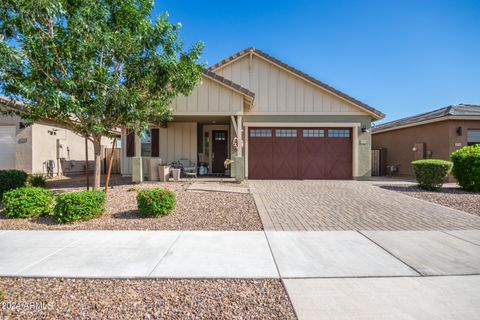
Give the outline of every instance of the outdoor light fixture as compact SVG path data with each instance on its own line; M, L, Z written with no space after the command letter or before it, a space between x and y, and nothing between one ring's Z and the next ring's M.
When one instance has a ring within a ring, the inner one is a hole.
M366 127L362 127L361 131L363 132L361 133L367 133L371 131Z
M463 128L462 127L458 127L456 131L456 132L458 136L462 136L463 134Z

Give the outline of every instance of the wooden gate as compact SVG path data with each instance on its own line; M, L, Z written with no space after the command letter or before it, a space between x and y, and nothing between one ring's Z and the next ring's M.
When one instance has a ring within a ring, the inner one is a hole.
M120 174L121 172L120 162L121 154L121 149L115 148L113 155L111 174ZM104 148L102 166L103 166L102 171L105 175L108 171L108 170L110 159L112 152L112 148Z

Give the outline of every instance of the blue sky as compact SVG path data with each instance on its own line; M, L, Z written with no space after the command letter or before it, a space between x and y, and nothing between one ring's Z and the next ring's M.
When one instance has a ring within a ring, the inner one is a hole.
M202 60L211 65L224 58L249 46L254 46L340 90L386 113L387 117L383 122L457 103L469 103L480 104L480 0L391 0L279 1L205 1L167 0L156 2L155 13L168 11L173 22L181 22L183 26L183 37L187 45L201 39L206 45Z

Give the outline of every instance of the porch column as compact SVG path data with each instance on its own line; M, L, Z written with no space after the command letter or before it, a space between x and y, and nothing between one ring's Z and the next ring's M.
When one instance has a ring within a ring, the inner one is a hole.
M141 147L141 139L137 132L135 135L135 157L132 158L132 182L139 183L143 182L143 170L142 166Z
M237 155L234 161L235 173L235 180L240 181L244 180L245 175L245 171L244 169L245 163L242 150L243 150L243 118L240 114L237 117L237 123L236 127L237 131L237 140L238 144Z
M238 157L242 157L243 141L243 128L242 117L243 116L239 115L237 117L237 138L239 147L237 151L237 155Z

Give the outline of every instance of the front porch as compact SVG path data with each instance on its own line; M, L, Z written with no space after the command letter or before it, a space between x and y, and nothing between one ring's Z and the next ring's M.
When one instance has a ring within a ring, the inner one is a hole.
M181 179L189 180L193 178L204 179L221 178L219 179L232 178L238 181L244 180L243 136L242 131L243 124L241 115L223 115L221 116L174 116L174 120L162 126L152 125L148 131L139 134L132 131L122 130L122 143L123 141L121 172L123 176L131 176L133 182L141 182L145 180L156 181L163 179L156 171L159 165L168 166L172 169L181 169Z

